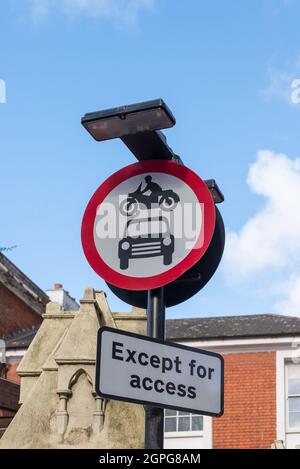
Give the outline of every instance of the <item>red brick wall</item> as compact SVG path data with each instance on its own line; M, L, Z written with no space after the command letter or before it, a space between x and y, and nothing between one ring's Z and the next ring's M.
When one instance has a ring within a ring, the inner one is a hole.
M224 355L225 363L225 400L224 407L225 411L222 417L213 419L213 448L270 448L271 443L276 439L276 357L275 352L255 352Z
M8 369L6 377L7 380L13 381L19 384L20 382L20 377L21 376L17 375L16 370L19 364L19 363L15 364L8 365Z
M4 286L0 283L0 337L3 336L21 331L23 329L29 328L33 325L39 326L42 321L42 317L36 313L29 307L24 303L9 290Z

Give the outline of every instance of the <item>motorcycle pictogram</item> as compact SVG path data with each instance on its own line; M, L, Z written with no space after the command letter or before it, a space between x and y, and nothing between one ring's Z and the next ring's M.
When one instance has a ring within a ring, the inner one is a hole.
M134 217L138 212L139 208L145 208L149 210L157 205L164 211L171 211L175 209L180 199L178 195L172 190L163 190L157 183L153 182L151 176L145 176L146 187L142 190L143 181L140 183L137 189L133 192L128 194L127 198L120 203L120 214ZM149 195L145 195L148 191Z

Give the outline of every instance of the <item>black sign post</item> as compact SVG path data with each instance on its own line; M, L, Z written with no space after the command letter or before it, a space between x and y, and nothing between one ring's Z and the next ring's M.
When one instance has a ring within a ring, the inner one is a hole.
M147 335L150 337L165 340L165 314L164 291L164 286L157 289L148 291L147 306ZM164 409L159 407L145 406L145 449L163 449L164 431Z

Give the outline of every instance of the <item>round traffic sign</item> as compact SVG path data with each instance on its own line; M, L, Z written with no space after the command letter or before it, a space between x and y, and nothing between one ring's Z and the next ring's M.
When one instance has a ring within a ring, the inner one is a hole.
M156 160L152 160L130 165L113 174L96 190L85 211L82 224L82 245L88 261L93 269L107 282L118 287L130 290L148 290L168 284L182 275L202 258L212 240L215 224L215 206L208 188L198 175L186 167L175 162Z

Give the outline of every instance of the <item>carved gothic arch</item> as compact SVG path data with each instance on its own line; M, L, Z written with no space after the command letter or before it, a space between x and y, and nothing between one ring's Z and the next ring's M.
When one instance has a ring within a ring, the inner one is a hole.
M102 431L104 425L104 421L106 405L107 401L96 394L93 387L93 382L89 374L85 369L81 367L74 372L70 379L67 388L68 389L56 391L59 397L59 404L58 409L56 414L57 422L57 429L59 436L60 442L63 442L65 433L67 429L69 419L68 406L68 402L72 397L73 392L72 391L73 386L76 384L80 376L85 375L92 388L91 393L93 397L95 402L95 406L92 419L93 419L92 424L93 432L98 433Z
M83 368L80 368L74 372L69 381L68 388L70 391L72 388L77 382L79 378L82 374L85 374L89 383L93 386L93 382L88 372Z

